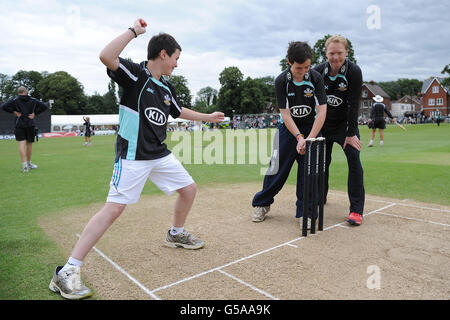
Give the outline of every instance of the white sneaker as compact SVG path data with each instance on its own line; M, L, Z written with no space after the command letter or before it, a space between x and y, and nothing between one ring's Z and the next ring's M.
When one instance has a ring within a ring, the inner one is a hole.
M82 299L92 295L92 291L83 284L80 277L80 267L71 267L64 271L59 274L58 273L62 268L62 266L56 268L55 272L51 281L49 285L49 289L54 292L60 293L63 298L74 300Z
M205 243L204 241L197 238L186 230L176 235L170 235L170 229L167 233L165 242L166 246L177 248L177 247L181 247L187 249L199 249L204 247Z
M252 221L255 222L260 222L264 221L266 215L270 210L270 206L266 206L264 207L255 207L255 210L252 216Z
M383 141L380 141L380 147L383 147L384 143Z
M28 162L28 169L31 169L29 170L33 169L37 169L38 167L38 166L30 162L29 164Z

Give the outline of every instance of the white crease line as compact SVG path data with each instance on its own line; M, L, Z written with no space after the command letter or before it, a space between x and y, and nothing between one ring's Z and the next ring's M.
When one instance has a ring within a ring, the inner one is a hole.
M410 220L419 221L417 222L422 222L439 225L441 226L450 227L450 225L448 224L441 223L428 220L421 219L408 217L392 214L388 213L380 212L378 213L384 215L389 216Z
M289 245L292 243L305 238L306 237L301 237L294 239L276 246L256 253L246 257L241 258L224 265L214 268L192 276L188 277L172 283L152 290L152 292L157 292L185 282L202 276L215 271L220 271L221 269L232 265L252 258L262 254L266 253L283 246ZM380 211L395 205L395 203L391 203L391 204L381 208L373 211L366 214L367 215ZM329 230L338 226L343 223L339 223L332 226L326 228L325 227L323 231Z
M363 215L363 217L370 215L374 213L377 213L383 210L394 206L398 204L396 203L392 203L386 206L372 211L368 213Z
M388 203L392 203L392 201L384 200L380 200L378 199L368 198L366 196L365 200L367 200L377 202ZM327 192L330 194L340 197L344 197L348 199L348 195L347 194L343 194L331 192Z
M222 270L217 270L221 273L235 280L244 285L249 287L255 291L256 291L262 294L271 299L276 300L281 300L278 298L274 297L268 293L238 278Z
M304 237L301 237L294 239L284 243L276 246L256 253L249 256L245 257L239 259L218 267L211 269L195 275L193 276L188 277L167 285L152 290L152 292L157 292L164 289L171 287L196 278L221 269L240 262L250 259L254 257L268 252L278 248L289 244L298 240L302 239Z
M289 244L286 245L296 248L298 248L298 246L294 245L289 243Z
M92 248L101 256L117 269L119 271L123 274L138 286L145 292L149 295L156 300L163 300L157 296L150 290L144 286L113 261L95 247ZM80 238L80 234L76 234L76 236Z
M350 229L349 228L348 226L341 225L343 224L339 224L338 226L346 229Z
M398 205L403 206L416 208L430 210L446 212L450 213L450 210L438 208L434 208L421 206L411 204L401 203L395 203ZM365 198L367 200L377 202L389 203L393 203L392 201L382 200L377 199ZM342 197L348 197L347 195L331 192L328 193L331 194ZM409 200L407 201L414 201L409 199L405 199L401 201Z
M403 206L415 208L430 210L445 212L450 213L450 210L443 209L437 208L426 207L414 205L410 204L398 203L398 205Z

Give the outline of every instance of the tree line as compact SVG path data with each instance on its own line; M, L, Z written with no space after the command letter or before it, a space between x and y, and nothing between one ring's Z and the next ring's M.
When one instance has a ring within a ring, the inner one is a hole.
M58 71L53 73L21 70L12 76L0 73L0 101L5 101L17 95L17 88L22 85L28 88L31 96L44 101L54 100L52 107L52 114L66 114L70 115L91 114L118 114L118 105L122 92L111 79L107 85L108 91L104 94L95 93L89 96L85 94L83 85L75 78L65 71ZM228 117L237 114L252 114L276 111L275 90L274 86L275 76L270 76L255 78L247 77L235 66L225 67L219 75L220 89L218 90L208 86L199 90L196 95L195 102L189 89L187 79L181 75L170 76L169 80L175 88L180 105L202 112L223 111ZM379 82L373 82L384 89L391 99L395 100L405 95L419 95L423 81L415 79L398 79L397 81ZM327 35L317 41L313 47L312 67L326 61L325 50L325 42L332 35ZM349 53L348 58L356 63L355 54L351 41L349 41ZM446 65L441 73L448 75L444 83L450 82L450 65ZM286 57L278 63L282 72L289 67Z
M21 70L11 77L5 74L0 73L0 101L4 101L17 96L17 89L21 86L25 86L28 90L30 95L45 102L53 99L52 110L52 114L61 115L101 114L118 113L118 99L116 93L116 84L111 80L108 84L108 90L106 94L101 95L97 93L89 96L85 94L83 85L75 78L65 71L58 71L53 73Z

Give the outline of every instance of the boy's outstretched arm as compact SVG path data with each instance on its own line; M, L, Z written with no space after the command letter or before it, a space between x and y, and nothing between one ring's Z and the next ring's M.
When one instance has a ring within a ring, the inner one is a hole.
M124 49L133 38L135 38L135 34L131 30L127 30L126 32L117 37L108 44L101 52L99 57L101 61L106 67L112 71L117 71L119 64L119 56ZM137 36L146 32L147 23L142 19L137 19L134 23L133 27Z
M193 110L186 108L182 107L182 109L181 113L179 117L183 119L190 120L199 120L207 122L220 122L224 120L224 113L220 112L215 112L208 114L197 112Z

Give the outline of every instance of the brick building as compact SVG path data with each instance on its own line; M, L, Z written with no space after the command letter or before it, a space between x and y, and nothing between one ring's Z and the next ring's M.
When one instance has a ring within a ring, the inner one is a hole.
M434 119L439 112L443 118L444 117L449 116L450 104L450 88L442 85L443 78L435 77L424 80L421 92L423 105L423 110L426 116L430 116Z
M386 106L389 111L391 110L391 102L390 97L381 87L377 85L372 82L368 83L363 83L362 88L360 102L360 116L367 118L369 118L372 105L375 101L371 99L377 95L379 95L384 98L383 102Z

